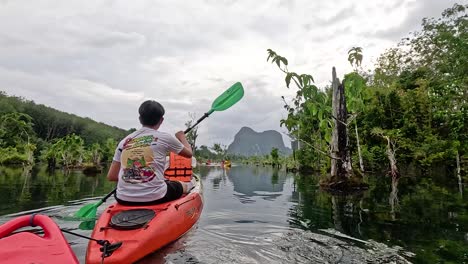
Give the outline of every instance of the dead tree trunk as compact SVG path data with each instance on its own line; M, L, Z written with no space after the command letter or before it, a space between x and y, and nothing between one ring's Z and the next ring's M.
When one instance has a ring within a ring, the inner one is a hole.
M392 176L392 178L399 178L400 174L397 166L397 162L395 156L395 149L394 145L391 140L388 136L383 136L387 141L387 145L386 152L389 160L390 166L390 172Z
M357 126L357 122L355 119L355 130L357 146L358 153L359 159L360 168L361 172L363 172L365 171L364 166L363 159L362 157L360 143L358 130Z
M336 71L333 66L332 73L332 114L334 121L334 127L332 132L331 155L333 158L331 162L331 177L337 181L346 180L352 175L352 171L351 158L348 144L347 123L347 115L346 100L344 92L344 83L340 83L339 79L336 76Z

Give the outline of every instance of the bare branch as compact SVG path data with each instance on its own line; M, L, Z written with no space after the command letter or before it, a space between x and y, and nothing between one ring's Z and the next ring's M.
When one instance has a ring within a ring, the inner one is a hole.
M315 150L319 152L319 153L328 157L331 159L337 160L341 160L342 159L331 156L327 153L310 143L306 141L299 138L295 138L291 137L292 136L283 132L283 134L287 135L290 139L293 139L298 140L306 144Z

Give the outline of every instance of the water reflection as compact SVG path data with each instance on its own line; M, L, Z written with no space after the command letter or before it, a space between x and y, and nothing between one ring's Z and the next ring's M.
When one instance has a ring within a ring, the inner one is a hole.
M278 197L282 195L284 185L287 175L283 173L279 176L278 169L268 167L264 168L254 167L242 167L238 166L232 168L226 172L228 179L233 183L235 195L242 203L251 203L256 201L252 197L259 197L266 200L273 201Z
M399 177L392 177L391 188L391 190L389 198L389 202L391 210L390 213L392 220L395 221L396 219L396 214L398 210L399 212L399 208L398 189L398 185Z
M463 198L463 186L461 174L458 171L457 175L458 181L458 186L460 197Z
M78 171L72 171L67 173L60 170L50 171L45 167L0 167L0 204L0 215L21 211L67 203L67 202L85 197L92 197L104 194L112 189L115 184L106 181L104 175L100 175L89 177Z

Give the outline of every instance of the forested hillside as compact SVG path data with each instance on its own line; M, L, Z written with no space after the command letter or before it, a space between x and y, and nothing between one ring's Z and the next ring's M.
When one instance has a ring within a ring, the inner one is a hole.
M89 118L84 118L57 110L19 97L10 96L0 91L0 162L5 164L14 163L32 163L36 161L47 161L53 165L57 163L67 166L81 166L84 162L99 163L103 160L109 159L118 140L124 137L129 132L122 129L97 122Z

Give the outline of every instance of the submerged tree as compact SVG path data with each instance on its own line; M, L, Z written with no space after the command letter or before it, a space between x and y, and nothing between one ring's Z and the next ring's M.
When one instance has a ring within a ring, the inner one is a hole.
M281 125L285 125L289 131L291 135L297 135L297 139L310 149L305 149L305 152L317 153L310 158L309 163L317 156L320 155L328 157L331 161L330 178L322 182L322 186L334 189L347 189L361 186L360 182L353 179L353 173L348 135L348 117L345 92L345 82L341 83L337 77L334 67L332 73L332 79L331 102L327 93L318 89L313 83L314 81L311 75L305 74L300 75L294 72L288 71L288 63L287 59L268 48L268 56L267 61L272 60L272 63L276 63L279 69L286 74L285 81L288 88L292 80L296 85L298 90L291 106L285 100L285 108L288 112L288 118L281 120ZM356 47L350 55L352 62L359 65L362 59L361 49ZM350 77L351 81L356 81L357 78Z
M332 156L331 165L331 178L328 182L333 185L338 184L346 184L347 180L353 176L352 163L349 145L348 130L348 114L346 104L346 100L344 83L340 83L339 79L336 76L335 68L333 68L332 73L332 116L334 120L331 147L330 151Z

